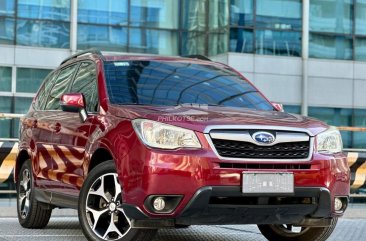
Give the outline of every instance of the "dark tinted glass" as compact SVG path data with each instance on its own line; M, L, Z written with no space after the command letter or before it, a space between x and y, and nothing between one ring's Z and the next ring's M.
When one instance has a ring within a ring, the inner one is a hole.
M59 100L60 102L60 97L65 93L73 75L75 70L76 70L77 64L70 66L62 70L61 71L57 78L48 98L48 100L45 109L48 110L58 110L60 109Z
M54 73L49 74L44 81L44 83L39 91L34 107L35 109L39 110L43 108L45 106L48 95L49 94L51 89L53 86L54 80L56 79L58 72L54 72Z
M105 62L105 69L106 79L110 102L116 104L132 104L173 106L188 103L251 108L265 110L274 110L271 105L256 89L243 78L228 68L221 68L209 65L205 65L177 62L135 61L121 61L119 62Z
M88 62L86 62L81 64L70 91L72 93L83 93L84 96L86 101L87 107L87 111L92 112L96 112L98 109L98 104L96 78L97 75L96 70L94 63Z

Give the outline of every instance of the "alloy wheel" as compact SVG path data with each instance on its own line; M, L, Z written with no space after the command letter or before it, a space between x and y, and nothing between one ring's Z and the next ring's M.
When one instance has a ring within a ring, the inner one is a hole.
M86 204L86 210L85 210L88 223L93 232L100 238L104 240L118 240L125 236L131 230L131 221L126 215L121 206L122 202L121 192L122 192L117 173L108 173L99 177L91 186L87 195Z
M20 215L22 219L25 219L28 215L30 208L30 203L31 185L31 181L30 172L28 169L24 169L21 176L20 177L20 182L18 198L18 202Z

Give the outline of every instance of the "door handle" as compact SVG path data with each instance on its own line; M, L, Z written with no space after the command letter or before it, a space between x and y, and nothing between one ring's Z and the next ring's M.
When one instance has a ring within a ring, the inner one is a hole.
M59 133L61 130L61 124L60 123L56 123L53 127L52 130L54 133Z
M38 121L37 120L33 120L31 127L33 128L37 128L38 124Z

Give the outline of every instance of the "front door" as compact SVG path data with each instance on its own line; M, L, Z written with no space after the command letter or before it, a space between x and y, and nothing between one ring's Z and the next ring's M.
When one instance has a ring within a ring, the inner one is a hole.
M54 171L57 177L58 187L53 191L67 193L71 195L78 195L84 180L84 175L83 164L86 158L86 153L85 151L88 146L88 140L90 133L92 123L93 115L97 113L98 109L98 102L97 85L96 78L97 74L95 63L87 61L80 64L71 86L69 89L69 93L81 93L85 96L86 108L89 115L86 121L82 123L78 113L66 112L63 111L58 114L55 124L59 129L53 135L53 141L57 155L55 162Z

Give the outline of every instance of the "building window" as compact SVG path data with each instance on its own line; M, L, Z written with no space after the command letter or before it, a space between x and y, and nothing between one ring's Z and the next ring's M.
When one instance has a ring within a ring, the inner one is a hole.
M338 59L344 59L349 60L353 58L353 45L352 36L344 35L338 35L334 36L334 35L325 34L311 33L309 37L309 55L315 58Z
M33 1L25 0L18 0L18 4L17 15L19 18L36 19L58 20L65 21L70 21L70 0L31 0Z
M177 29L179 26L179 1L163 0L156 1L140 0L131 1L130 12L131 10L130 19L130 26L138 26L154 28L171 29Z
M11 124L12 120L8 119L4 119L0 118L0 137L3 138L10 138L12 134L11 128ZM2 96L0 96L0 113L11 113L12 111L12 97Z
M352 126L354 117L352 109L340 108L317 107L309 107L309 117L313 117L325 122L330 125L337 126ZM346 148L354 148L359 144L355 143L354 136L354 132L345 131L341 131L342 138L343 142L343 146Z
M118 26L99 25L79 24L78 27L78 36L77 40L79 49L98 48L109 51L127 51L127 32L128 34L127 28L125 28Z
M102 50L158 54L165 55L192 55L196 54L209 55L214 55L227 52L229 36L229 0L179 0L175 1L167 0L138 0L134 1L122 0L95 1L93 0L80 0L78 3L78 49L84 49L96 47Z
M159 30L132 28L130 30L129 47L130 52L142 53L148 53L166 55L178 55L178 39L177 32L171 31Z
M43 81L45 77L49 74L51 70L43 69L18 68L17 67L16 84L16 92L29 93L36 93Z
M21 45L42 47L63 48L69 48L70 30L70 0L60 0L56 1L52 0L46 0L42 1L38 0L31 1L23 0L17 0L16 27L16 44Z
M353 36L354 30L353 26L354 22L354 9L353 0L347 0L343 1L335 0L311 0L310 5L310 26L309 49L309 56L315 58L338 59L348 60L353 59Z
M14 25L15 19L14 21L15 9L15 4L14 0L4 0L0 1L0 44L14 44Z
M11 87L12 75L12 71L11 67L0 67L0 92L11 92Z
M231 0L231 10L230 23L231 27L230 36L230 51L245 53L252 53L270 55L301 56L301 40L302 18L302 4L300 0L288 0L284 1L274 0L246 0L242 1L236 0Z
M101 1L89 0L78 0L78 22L81 23L102 24L111 25L127 25L128 17L128 11L127 0L105 0Z
M182 36L181 55L185 56L192 55L196 54L205 55L206 51L205 48L206 40L207 38L205 33L203 32L194 32L190 31L192 32L184 32L183 31Z

